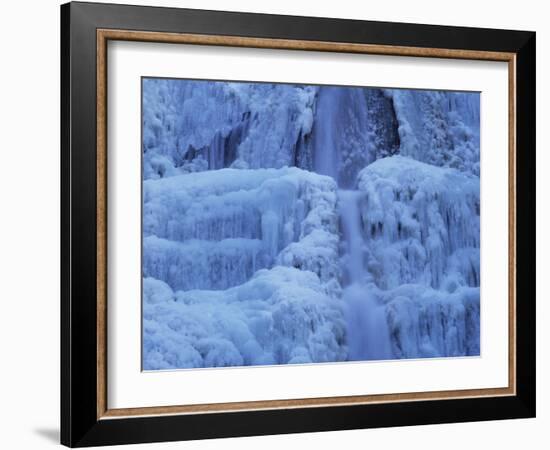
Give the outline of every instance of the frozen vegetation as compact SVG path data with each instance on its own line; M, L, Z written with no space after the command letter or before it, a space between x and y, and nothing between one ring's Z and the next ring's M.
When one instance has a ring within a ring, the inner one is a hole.
M304 86L298 85L143 79L143 366L145 370L479 355L480 288L479 93Z

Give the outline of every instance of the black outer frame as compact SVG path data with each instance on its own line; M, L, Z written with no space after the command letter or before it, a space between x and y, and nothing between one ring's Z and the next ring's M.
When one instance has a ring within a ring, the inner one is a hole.
M288 16L73 2L61 6L61 443L70 447L321 431L534 417L536 409L535 388L535 33L531 32ZM517 396L493 397L272 410L109 419L97 420L97 336L96 325L97 303L96 272L97 268L96 239L96 32L100 28L305 40L504 52L516 53L516 170L517 214L516 345L517 349L516 370Z

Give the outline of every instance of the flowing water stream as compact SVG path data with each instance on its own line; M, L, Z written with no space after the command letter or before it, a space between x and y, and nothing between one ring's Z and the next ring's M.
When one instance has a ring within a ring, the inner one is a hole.
M340 222L342 226L342 236L344 240L344 254L342 259L345 263L345 267L347 278L344 288L343 296L346 306L346 312L347 334L350 360L375 360L388 359L392 357L389 331L386 317L385 306L379 303L374 295L370 293L364 283L365 271L363 260L363 241L359 203L362 195L360 191L338 190Z
M320 95L317 112L322 128L317 130L316 139L315 169L319 173L330 176L336 180L340 188L338 192L341 235L344 241L342 258L345 268L345 277L343 297L346 308L346 320L349 355L349 360L375 360L392 358L390 338L385 309L365 285L365 269L363 261L363 237L361 225L360 207L361 191L343 189L343 181L339 175L340 157L335 138L337 123L335 119L336 111L340 101L341 89L326 89Z

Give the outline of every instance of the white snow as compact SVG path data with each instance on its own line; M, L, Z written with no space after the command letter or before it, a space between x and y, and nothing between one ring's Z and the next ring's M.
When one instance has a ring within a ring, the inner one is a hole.
M480 134L479 93L467 93L397 89L387 89L386 94L392 97L395 113L399 123L398 129L401 143L400 154L406 156L438 166L451 167L475 174L479 176L480 148L479 142Z
M344 263L362 266L350 269L352 285L343 291L350 314L349 327L351 357L361 359L409 358L475 355L479 354L479 241L480 237L479 206L479 177L452 169L437 167L400 156L394 156L378 160L361 171L358 177L358 191L354 192L353 200L361 211L360 230L351 234L362 234L363 246L356 242L344 257ZM367 328L362 330L357 321L362 315L366 315L359 323Z
M143 274L164 280L174 289L225 289L245 282L260 268L271 267L277 260L279 264L313 270L326 282L335 285L337 246L336 186L332 179L295 168L247 170L225 169L195 173L145 181L143 187Z
M433 166L401 156L395 156L378 160L360 172L358 179L358 189L365 194L361 204L362 224L364 236L368 243L367 253L369 273L380 288L389 289L405 283L421 283L438 289L450 278L460 285L479 285L480 203L480 190L478 177L452 169Z
M144 179L159 178L208 169L212 170L231 166L234 162L236 167L265 168L280 168L294 163L298 156L298 147L303 146L305 138L311 131L313 123L313 105L317 88L313 87L282 84L256 83L220 83L198 80L171 80L144 78L143 83L143 131Z
M288 267L276 267L270 270L260 270L248 282L225 291L183 291L175 292L164 282L151 278L143 278L143 339L144 357L143 362L145 370L200 367L216 367L240 365L260 365L343 361L347 355L344 339L345 327L341 303L326 295L318 277L311 272Z
M479 302L479 287L461 287L452 293L428 288L422 285L403 285L393 290L383 292L374 290L380 297L382 302L386 303L386 312L391 336L392 350L396 358L407 358L480 355L479 324L480 311Z
M245 282L260 268L265 267L269 261L267 255L263 252L262 241L255 239L229 238L220 241L190 240L183 242L171 241L153 235L143 238L143 276L149 276L164 280L175 289L222 289Z

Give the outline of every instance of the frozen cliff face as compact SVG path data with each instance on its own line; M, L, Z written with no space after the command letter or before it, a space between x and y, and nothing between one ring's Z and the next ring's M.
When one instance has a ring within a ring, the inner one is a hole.
M196 80L143 79L143 142L144 178L161 178L191 172L218 169L233 166L239 168L280 168L284 166L307 167L310 163L310 135L313 122L313 104L317 88L284 84L215 82Z
M479 94L436 91L320 86L262 83L217 82L198 80L169 80L144 78L143 83L143 136L144 178L162 178L184 173L232 167L239 168L280 168L284 166L294 166L331 176L344 188L351 188L359 170L377 159L399 153L434 165L448 167L479 174Z
M337 254L337 242L336 185L331 178L294 168L248 170L226 169L175 176L162 179L146 180L143 184L143 275L163 280L176 290L201 289L225 289L245 282L258 270L278 263L316 272L324 281L337 288L334 277L338 273L333 259Z
M344 253L343 261L348 270L349 282L356 283L343 291L352 318L371 311L363 324L384 309L387 325L377 321L375 335L370 335L351 321L350 335L355 337L349 348L362 348L364 352L355 356L359 359L377 359L475 355L479 354L479 283L480 279L479 254L480 225L479 218L479 178L453 169L436 167L400 156L394 156L376 161L361 171L358 178L358 191L354 191L354 203L360 213L358 230L351 234L360 235L360 239L351 250ZM372 341L376 341L376 352L365 353ZM344 196L342 202L350 202ZM380 339L385 334L389 339ZM383 348L390 349L381 354ZM349 260L356 260L351 266Z
M381 303L386 305L386 310L392 351L395 358L449 357L468 356L480 355L480 287L459 287L451 293L426 287L418 284L406 284L389 291L378 291L373 289L379 296Z
M226 169L146 180L143 185L143 352L143 365L145 370L340 361L346 359L344 312L338 298L338 226L336 184L331 178L294 168L248 170Z
M358 189L365 194L361 201L362 226L364 238L367 243L368 271L379 288L388 289L406 283L420 283L436 288L444 287L449 284L479 286L480 200L479 178L451 169L435 167L399 155L377 161L361 171L358 180Z
M251 112L250 125L246 136L238 148L238 162L250 168L279 168L285 166L294 166L302 168L310 168L309 158L311 142L310 136L313 123L313 105L317 88L312 86L300 86L280 84L246 84L232 83L231 88L237 92L243 103L250 105Z
M245 113L236 95L232 94L226 83L215 83L145 78L142 82L143 140L143 166L144 178L161 178L187 172L223 167L224 163L220 159L221 148L226 137L230 142L232 130L246 125ZM232 161L228 150L227 163ZM233 140L237 138L234 131Z
M315 116L312 134L312 143L314 155L313 167L316 172L332 176L343 189L352 187L359 170L379 158L397 153L399 149L399 136L397 132L398 126L391 99L381 89L352 88L324 86L319 88L315 105Z
M462 93L458 92L387 89L386 94L392 98L395 113L399 123L400 149L400 154L437 166L454 168L475 174L479 176L480 148L480 110L479 106L480 94L476 93Z

